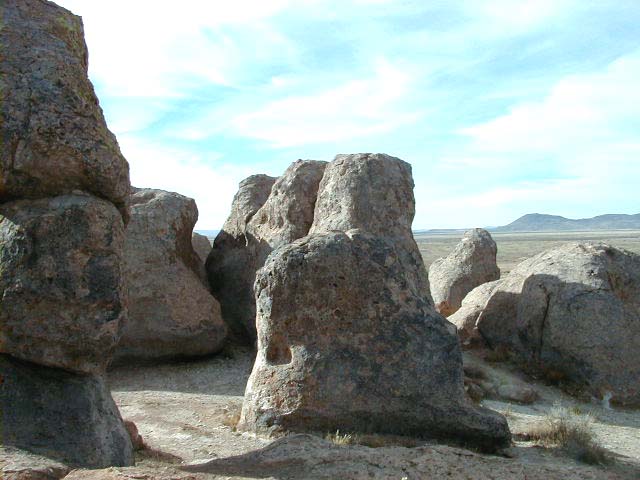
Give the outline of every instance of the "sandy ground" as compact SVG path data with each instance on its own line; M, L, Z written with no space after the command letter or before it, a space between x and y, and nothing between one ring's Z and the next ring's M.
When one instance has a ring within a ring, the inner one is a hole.
M165 465L200 462L219 459L226 466L213 475L178 478L306 478L305 476L269 475L242 475L242 469L229 470L227 458L245 454L239 461L241 466L253 463L264 469L267 461L261 456L257 457L255 451L271 444L273 440L235 432L233 426L241 407L245 386L253 361L252 351L236 347L226 355L199 361L182 362L158 366L117 367L109 375L113 395L125 419L134 421L150 450L142 454L140 465L155 468ZM579 402L553 387L533 382L507 365L482 363L507 379L512 375L529 381L539 394L539 400L530 405L494 400L484 400L482 405L506 413L513 434L525 433L555 405L560 404L590 413L595 419L594 428L599 442L617 457L614 467L593 468L584 466L557 451L540 447L531 442L519 441L508 452L512 466L550 466L559 469L539 476L523 474L512 478L578 478L640 479L640 412L606 408L598 402ZM468 456L479 466L505 460L468 452ZM366 454L370 449L358 446L340 448L355 448L348 458ZM484 478L472 475L474 467L468 466L469 474L450 478ZM383 454L399 457L406 454L390 451ZM336 467L340 455L333 455ZM383 475L370 478L397 478ZM402 452L420 451L402 448ZM445 456L456 452L447 450ZM382 456L384 449L377 449ZM498 475L494 478L510 478ZM357 476L347 478L369 478Z

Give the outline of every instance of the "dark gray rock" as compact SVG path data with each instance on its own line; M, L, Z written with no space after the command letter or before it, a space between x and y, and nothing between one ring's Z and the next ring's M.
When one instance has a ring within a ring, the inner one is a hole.
M121 216L112 203L89 196L76 195L34 200L22 200L0 204L0 351L28 361L81 373L99 373L103 371L120 336L122 326L126 319L126 298L122 273L122 251L124 243L124 229Z
M133 451L130 439L117 408L105 383L100 377L89 375L80 375L17 360L7 355L0 355L0 406L2 443L24 449L70 465L99 468L110 466L127 466L133 464Z
M212 291L221 304L224 317L237 338L249 343L255 343L256 336L255 323L255 299L253 293L255 275L273 249L306 235L314 219L314 207L319 184L327 162L307 160L298 160L290 165L281 177L272 184L268 197L260 208L255 210L270 182L262 176L251 177L242 183L234 201L231 216L216 239L207 263L208 276Z

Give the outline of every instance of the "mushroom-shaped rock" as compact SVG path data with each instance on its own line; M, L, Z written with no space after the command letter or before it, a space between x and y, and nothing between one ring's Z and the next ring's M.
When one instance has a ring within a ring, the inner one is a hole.
M207 272L213 294L220 301L224 318L237 339L254 344L256 339L254 286L255 275L273 249L286 244L307 234L314 218L314 208L318 186L326 166L326 162L307 160L298 160L290 165L281 177L276 180L263 175L250 177L240 184L240 189L235 197L231 215L218 235L207 261ZM263 198L263 204L256 208Z
M246 391L239 429L267 433L281 430L373 432L454 438L491 448L508 444L510 436L506 421L499 415L473 406L465 397L461 353L453 326L435 311L425 290L424 277L417 272L425 266L408 253L416 244L409 242L411 221L413 201L411 171L407 163L389 156L360 154L352 156L340 156L326 169L318 199L336 199L318 203L312 233L271 253L256 279L258 354ZM383 214L381 204L384 199L407 198L407 206ZM379 204L380 222L388 222L392 229L381 228L375 217L353 211ZM373 171L388 172L385 179L358 197ZM338 208L351 217L334 224L318 211L329 213ZM327 179L327 175L352 177ZM329 231L343 227L347 232Z
M610 398L615 403L635 406L640 405L640 363L636 361L640 347L640 256L636 254L604 244L590 243L570 243L542 253L523 262L502 279L489 296L476 322L478 330L491 348L508 348L534 367L582 387L593 396Z
M129 358L154 359L182 356L198 356L217 352L221 349L226 336L227 329L222 319L219 305L202 283L200 275L201 265L192 245L192 233L198 214L194 200L175 193L149 189L134 189L127 203L130 209L130 220L126 229L125 260L129 297L129 319L116 352L117 360Z
M126 319L126 301L122 272L122 250L124 242L124 228L121 216L112 203L92 197L75 195L35 200L21 200L0 204L0 352L28 361L80 373L102 373L120 336L122 325Z
M469 292L479 285L496 280L500 277L500 271L496 263L497 247L489 232L483 229L477 228L466 232L452 253L446 257L437 260L429 267L429 280L431 288L431 292L436 308L441 314L448 316L454 313L460 308L462 301Z
M81 190L109 200L121 208L129 191L129 168L112 133L108 130L97 98L87 75L88 56L83 36L82 20L54 3L40 0L4 0L2 4L2 26L0 33L2 52L0 59L0 120L2 140L0 144L0 201L18 198L36 198L56 196Z

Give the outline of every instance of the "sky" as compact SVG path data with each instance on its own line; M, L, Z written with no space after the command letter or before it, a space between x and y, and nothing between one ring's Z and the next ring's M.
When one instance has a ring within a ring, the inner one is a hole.
M504 225L527 213L546 213L581 218L607 213L639 213L640 209L640 2L636 0L293 0L57 0L59 4L82 16L89 53L89 73L107 120L129 162L133 185L175 191L196 199L200 214L197 229L219 229L227 217L239 180L258 172L278 176L296 159L331 160L337 153L382 152L412 163L416 201L414 229L482 227Z

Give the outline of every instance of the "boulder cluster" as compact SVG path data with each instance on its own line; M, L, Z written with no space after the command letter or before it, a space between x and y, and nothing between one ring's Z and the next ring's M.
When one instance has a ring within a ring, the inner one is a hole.
M636 360L640 347L640 255L600 243L569 243L525 260L501 280L483 285L472 291L464 301L461 309L449 318L458 328L463 341L473 340L480 341L489 348L509 352L522 364L547 376L584 389L586 393L600 399L609 398L613 404L640 406L640 366Z
M485 229L469 230L451 254L426 269L411 230L415 209L411 165L386 154L337 155L333 161L297 160L279 178L256 174L242 181L222 230L213 243L192 231L199 216L195 201L176 193L130 187L128 165L106 124L87 73L87 54L81 19L47 0L3 0L0 39L0 443L82 468L132 465L133 442L105 382L105 370L112 362L151 361L218 353L229 338L258 348L237 428L262 435L286 432L371 432L453 440L492 451L510 445L510 432L504 416L472 404L467 393L472 386L491 396L531 403L536 393L516 383L506 385L469 364L466 373L480 380L465 385L462 347L478 347L502 351L527 369L576 385L590 395L623 405L640 406L640 256L605 244L568 244L530 258L500 279L496 244Z

